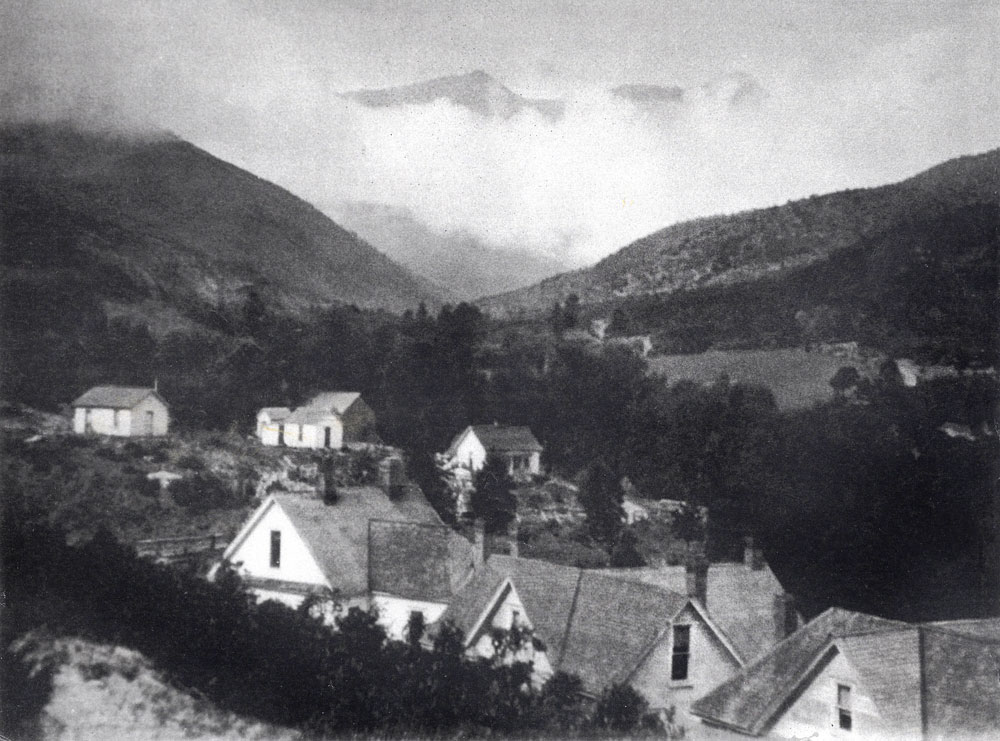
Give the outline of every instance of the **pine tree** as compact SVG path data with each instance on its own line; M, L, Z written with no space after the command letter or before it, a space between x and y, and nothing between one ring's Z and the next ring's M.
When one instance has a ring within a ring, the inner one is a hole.
M470 509L474 517L483 520L487 531L493 533L504 531L516 516L517 504L513 489L517 486L509 474L507 462L501 458L489 456L481 470L476 474L474 482L475 490L470 498Z

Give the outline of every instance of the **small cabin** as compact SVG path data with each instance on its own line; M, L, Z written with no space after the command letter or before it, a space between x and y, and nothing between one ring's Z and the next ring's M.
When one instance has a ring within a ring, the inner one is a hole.
M524 478L541 473L540 455L544 449L528 427L501 425L495 423L491 425L473 425L466 428L454 438L446 454L457 465L474 473L481 470L489 456L501 458L507 462L510 475L516 478Z
M286 407L265 407L258 412L256 434L263 444L268 445L315 449L340 449L344 444L377 442L374 413L358 392L325 392L315 396L305 404L293 410Z
M126 437L157 436L167 435L170 421L168 405L155 388L111 386L97 386L89 390L73 402L73 431L77 434L99 434Z

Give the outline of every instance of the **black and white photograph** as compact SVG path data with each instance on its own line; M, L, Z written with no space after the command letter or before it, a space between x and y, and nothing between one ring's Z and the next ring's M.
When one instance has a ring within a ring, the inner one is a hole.
M1000 3L977 0L0 0L0 741L560 741L993 741L1000 735Z

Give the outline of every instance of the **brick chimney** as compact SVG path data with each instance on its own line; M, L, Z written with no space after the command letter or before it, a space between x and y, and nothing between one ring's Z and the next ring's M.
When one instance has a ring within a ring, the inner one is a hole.
M473 549L473 564L475 569L480 569L483 565L485 561L485 522L481 519L475 519L473 526L474 530Z
M785 593L774 594L773 611L773 621L775 628L775 639L779 641L790 635L798 629L798 618L793 595Z
M703 553L693 551L688 554L685 564L685 580L687 596L698 601L703 605L707 603L708 560Z
M754 538L751 536L744 537L744 563L747 568L753 570L762 570L766 562L761 548L755 544Z

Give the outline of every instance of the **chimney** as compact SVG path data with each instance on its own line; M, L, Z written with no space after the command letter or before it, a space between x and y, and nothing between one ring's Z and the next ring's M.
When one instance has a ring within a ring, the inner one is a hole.
M760 570L764 567L765 562L762 550L756 545L753 536L747 536L744 540L744 563L747 568L753 570Z
M509 531L510 544L509 549L509 555L515 558L519 557L519 548L518 539L519 531L517 518L515 519L510 526Z
M707 600L708 562L707 558L701 553L693 552L688 555L685 565L685 579L687 596L700 602L704 606Z
M474 520L473 561L474 568L477 570L483 566L485 559L485 522L481 519Z
M798 628L798 617L795 606L795 600L792 595L785 593L774 594L773 615L773 621L775 632L775 640L779 641L795 632Z

